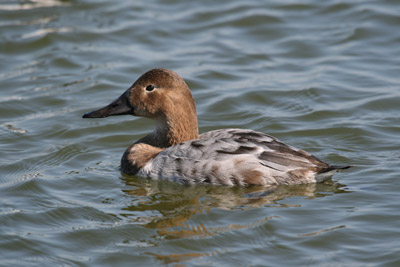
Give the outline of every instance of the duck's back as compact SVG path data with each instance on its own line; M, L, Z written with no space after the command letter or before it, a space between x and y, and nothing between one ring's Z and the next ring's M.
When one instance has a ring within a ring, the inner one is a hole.
M222 129L201 134L199 139L189 141L167 148L150 161L137 174L156 179L165 179L184 184L192 184L203 183L227 185L264 185L309 183L320 182L331 176L337 168L333 167L304 151L287 145L275 138L266 134L250 130L236 129Z

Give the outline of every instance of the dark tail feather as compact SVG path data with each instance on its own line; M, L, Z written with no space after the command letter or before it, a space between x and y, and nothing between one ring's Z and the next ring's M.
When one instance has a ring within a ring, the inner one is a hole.
M330 165L329 167L321 169L318 173L324 173L329 172L333 170L337 170L337 171L351 168L353 166L348 165L344 166L334 165Z

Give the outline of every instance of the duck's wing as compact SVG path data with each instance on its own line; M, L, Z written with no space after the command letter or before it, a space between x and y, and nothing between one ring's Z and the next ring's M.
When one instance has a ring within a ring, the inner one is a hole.
M253 149L255 154L257 154L258 158L263 165L266 165L281 171L287 171L287 168L310 167L315 167L324 168L329 166L329 165L311 154L305 151L286 144L274 137L263 133L250 130L230 129L226 131L223 131L232 136L227 138L231 140L236 144L236 151L225 151L225 153L239 153L242 151Z
M328 170L331 166L307 152L285 144L276 138L266 134L250 130L236 129L222 129L201 134L199 139L188 141L166 149L148 163L141 173L152 178L167 179L186 184L199 183L225 184L229 185L264 184L287 184L315 182L315 175Z

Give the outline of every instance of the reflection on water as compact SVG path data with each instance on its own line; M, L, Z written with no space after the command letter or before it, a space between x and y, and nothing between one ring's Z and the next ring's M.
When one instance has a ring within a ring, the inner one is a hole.
M171 239L176 238L199 237L211 236L220 232L253 227L259 224L265 223L270 217L255 221L250 224L231 224L221 227L213 228L207 227L203 224L193 225L187 223L193 215L207 213L214 208L231 210L234 209L240 209L259 208L264 206L281 208L290 207L302 207L295 203L280 203L280 201L291 197L305 197L309 199L328 196L341 193L349 193L350 191L344 189L345 185L328 181L322 184L310 184L286 186L256 187L233 187L204 185L188 186L179 185L165 181L154 181L143 178L135 177L124 177L126 185L136 187L133 189L124 191L133 197L133 204L123 209L134 213L136 211L144 212L149 211L156 212L160 215L136 218L133 220L144 222L145 227L158 230L158 234L162 237ZM136 216L123 214L123 216Z
M122 209L130 212L121 215L130 219L136 223L141 222L145 228L156 230L157 235L152 238L169 240L209 238L224 233L234 232L238 230L250 229L265 225L272 219L280 217L274 216L256 217L248 223L227 223L223 225L214 226L208 219L203 222L195 222L198 220L192 218L196 215L206 214L210 216L212 209L235 210L253 209L265 207L286 208L301 208L295 197L310 199L333 196L333 194L350 193L351 191L345 189L345 185L329 181L322 184L312 184L285 186L257 187L233 187L204 185L188 186L179 185L164 181L154 181L139 177L123 177L127 187L135 188L123 191L132 198L132 205ZM145 252L166 264L182 262L201 257L215 255L220 252L216 250L211 252L205 252L162 254L150 252ZM316 235L345 227L339 226L334 229L326 229L316 232L299 235L304 237ZM152 214L146 216L146 213Z

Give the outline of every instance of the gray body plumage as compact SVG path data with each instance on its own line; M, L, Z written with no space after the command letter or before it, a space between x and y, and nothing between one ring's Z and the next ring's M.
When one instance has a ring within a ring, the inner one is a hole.
M251 130L235 129L222 129L201 134L199 139L187 141L165 149L152 159L137 173L148 178L169 180L183 184L194 184L201 183L227 185L258 185L295 184L321 182L330 177L339 167L333 167L307 152L290 146L269 135Z

